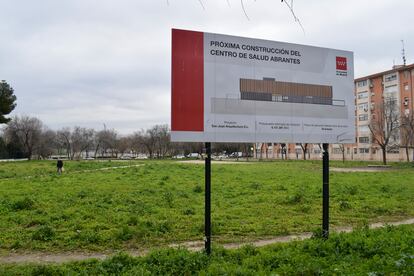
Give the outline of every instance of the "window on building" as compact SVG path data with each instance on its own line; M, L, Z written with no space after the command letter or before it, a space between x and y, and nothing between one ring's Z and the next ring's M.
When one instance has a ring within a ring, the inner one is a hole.
M410 113L410 110L406 108L404 111L405 116L408 117Z
M364 80L357 82L357 87L362 87L367 86L367 80Z
M404 106L408 106L409 102L409 98L408 97L404 97Z
M355 148L354 149L354 154L357 154L357 150L359 149Z
M384 100L386 103L396 107L397 104L398 106L398 101L397 96L396 98L393 94L393 96L386 96L385 95Z
M358 99L363 99L368 98L368 92L367 91L363 91L363 92L358 93Z
M359 148L359 153L363 154L368 153L369 153L369 148Z
M279 102L283 101L282 100L282 96L278 94L273 94L272 97L272 101Z
M363 126L358 126L358 129L359 133L364 132L369 132L369 128L368 125L361 125Z
M359 143L369 143L369 137L359 137Z
M388 82L393 81L397 79L397 74L395 73L387 75L384 77L385 82Z
M364 112L368 111L368 103L362 103L358 104L358 110L362 111L366 111Z
M410 84L406 83L404 85L404 90L407 91L409 90L409 85Z
M409 78L409 73L411 72L407 71L404 71L404 78L407 78L405 79Z
M398 154L399 152L399 148L397 147L391 147L387 149L387 153L391 153Z
M358 120L361 121L367 121L368 119L368 114L362 114L358 116Z
M393 85L389 86L385 86L384 89L384 94L393 94L398 92L398 88L397 85Z

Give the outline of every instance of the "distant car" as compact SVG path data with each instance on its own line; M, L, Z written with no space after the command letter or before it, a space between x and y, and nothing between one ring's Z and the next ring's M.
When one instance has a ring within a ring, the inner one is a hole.
M199 153L191 153L186 156L189 158L198 158L199 157Z
M230 157L237 158L238 157L242 157L242 152L234 152L232 153L231 153Z
M128 160L133 159L129 156L121 156L120 159L124 160Z
M186 157L183 155L176 155L171 158L175 159L183 159Z
M218 160L226 159L229 157L226 155L222 154L218 156L217 157Z
M138 159L147 159L149 158L145 155L139 155L135 158Z
M96 158L90 157L85 157L82 159L87 160L93 160Z

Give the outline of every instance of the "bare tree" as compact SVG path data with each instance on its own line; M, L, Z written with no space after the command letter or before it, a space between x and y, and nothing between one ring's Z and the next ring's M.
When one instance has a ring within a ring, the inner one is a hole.
M111 158L112 157L117 157L116 142L117 144L117 132L113 129L108 129L104 128L104 130L99 131L96 135L96 140L95 142L99 145L96 149L96 153L100 147L101 150L101 156L107 157L109 153Z
M414 113L412 112L402 117L401 122L401 147L405 149L407 161L408 162L410 161L409 154L409 148L414 148ZM414 156L414 152L413 150L413 154ZM413 155L413 159L414 161L414 157Z
M155 130L154 129L150 129L145 132L142 133L142 141L141 139L142 144L145 148L149 156L149 158L153 158L154 156L154 152L156 151L157 135Z
M38 118L26 116L14 116L10 122L7 125L5 129L5 136L16 138L23 147L24 155L30 160L32 157L36 148L39 144L43 128L43 124Z
M135 155L146 152L146 148L145 148L143 140L144 140L144 131L136 131L138 132L134 132L131 137L131 148L133 151Z
M386 97L388 98L384 98L383 103L379 105L378 110L374 113L375 117L370 120L369 128L372 134L373 140L376 144L378 144L382 151L383 164L386 164L387 162L386 156L388 147L393 144L397 142L399 134L400 122L400 114L398 106L395 98L390 98Z
M36 151L39 158L40 159L45 159L51 156L55 150L57 145L56 144L56 132L52 130L48 129L46 129L41 133L39 145Z
M131 150L132 148L132 136L125 136L127 137L123 137L119 138L116 144L116 146L118 153L122 156L124 155L127 150Z
M343 144L339 144L339 148L342 154L342 160L344 164L345 161L345 145Z
M170 138L170 131L168 125L157 125L152 128L155 132L157 138L156 141L157 141L156 146L157 154L159 158L167 156L170 150L170 143L171 145Z
M299 146L300 144L303 154L303 160L306 160L306 154L308 151L308 145L310 144L306 143L300 143Z
M57 130L56 139L56 143L58 146L58 152L60 155L63 148L66 154L68 159L71 159L72 153L71 136L71 132L70 128L64 128L58 131Z
M93 143L93 139L95 131L92 129L84 128L77 126L75 126L73 130L71 135L72 149L72 159L75 158L79 159L82 157L82 153L88 151L91 147Z
M280 146L281 146L280 151L281 149L281 157L283 161L284 159L287 160L287 148L285 143L281 143Z

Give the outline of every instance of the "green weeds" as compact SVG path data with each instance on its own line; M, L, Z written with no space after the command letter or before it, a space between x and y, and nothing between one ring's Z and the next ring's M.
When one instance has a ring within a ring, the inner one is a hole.
M98 170L105 167L126 166L125 162L111 161L65 162L65 172L57 177L55 170L55 162L45 161L0 163L0 252L36 250L56 251L87 250L93 251L159 247L178 242L203 239L204 207L204 166L167 161L128 162L128 165L143 164L137 167L108 170ZM234 242L259 239L264 237L311 231L321 225L321 189L322 185L321 162L309 161L277 161L245 164L212 165L212 218L214 241L219 242ZM399 167L393 163L393 171L370 173L330 173L331 217L332 226L358 225L365 222L392 221L414 216L412 205L414 193L414 170L404 164ZM332 166L360 166L360 162L333 163Z
M328 240L323 240L319 234L308 240L292 242L285 244L277 244L261 248L257 248L248 245L236 250L228 250L218 247L213 248L212 254L209 258L204 252L191 252L184 249L167 249L157 250L144 257L132 257L124 253L120 253L103 261L92 260L62 264L51 264L47 265L29 264L18 265L16 264L0 265L0 275L147 275L414 275L414 226L410 226L388 227L375 230L363 228L347 234L332 234Z

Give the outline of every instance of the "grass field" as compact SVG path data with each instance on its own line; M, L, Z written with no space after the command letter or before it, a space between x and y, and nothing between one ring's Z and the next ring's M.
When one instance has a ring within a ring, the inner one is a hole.
M7 275L414 275L414 226L389 227L375 230L360 229L349 234L333 234L327 241L317 238L313 238L305 241L274 245L261 248L256 248L249 246L236 250L225 250L215 247L210 258L202 253L192 253L182 249L166 249L155 251L144 257L133 258L125 254L119 254L103 261L91 260L57 265L21 264L0 265L0 275Z
M20 162L0 163L0 248L2 255L10 251L46 251L55 252L80 250L91 251L142 248L153 248L175 242L203 239L204 205L204 166L170 161L86 162L65 162L65 173L59 177L55 172L55 162L49 161ZM214 242L247 241L272 236L316 230L321 224L321 161L277 161L218 165L212 164L212 222ZM370 173L347 173L331 172L331 222L332 226L359 225L379 221L393 221L414 216L414 172L412 164L393 164L393 171ZM367 165L361 162L351 163L331 162L331 167L347 167ZM108 170L101 168L131 166Z

